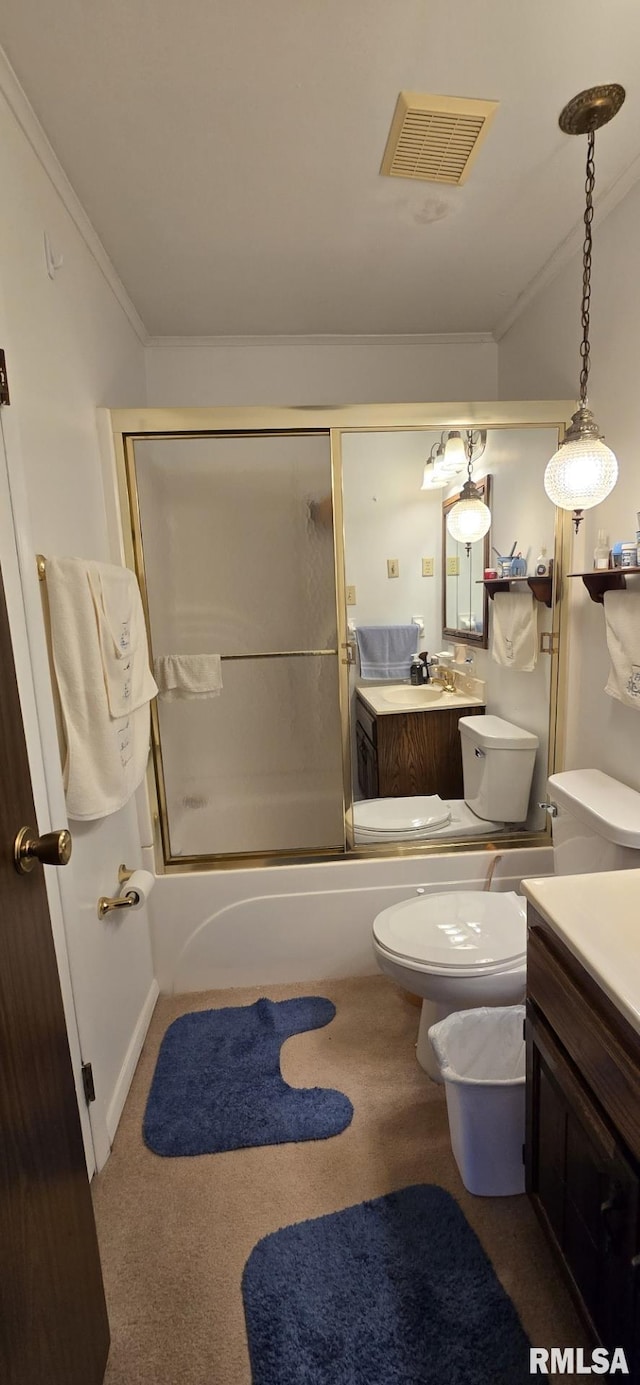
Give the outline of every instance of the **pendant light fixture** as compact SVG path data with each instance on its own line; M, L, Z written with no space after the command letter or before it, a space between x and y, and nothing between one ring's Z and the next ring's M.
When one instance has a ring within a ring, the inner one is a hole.
M565 133L588 136L586 166L583 259L583 285L581 311L582 330L580 387L578 407L558 449L547 465L544 480L545 490L551 501L559 508L572 511L576 533L583 518L583 511L601 503L615 486L618 474L618 464L614 453L604 442L598 425L588 405L588 383L590 364L590 321L593 197L595 181L594 147L596 130L610 121L617 113L625 98L625 89L617 83L588 89L578 94L563 110L559 118L560 127Z
M491 525L491 511L482 499L482 494L472 479L472 468L474 460L478 461L484 452L486 444L486 431L467 430L465 451L467 467L467 477L457 502L447 513L447 530L457 542L464 543L468 554L472 543L479 541L486 535Z

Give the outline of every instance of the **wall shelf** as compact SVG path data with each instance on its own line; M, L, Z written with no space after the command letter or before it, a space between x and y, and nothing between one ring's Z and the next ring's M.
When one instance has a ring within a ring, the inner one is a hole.
M605 591L626 589L626 576L640 575L640 566L623 568L593 569L587 572L571 573L567 575L572 578L580 577L588 591L592 601L603 605Z
M552 603L553 575L537 576L533 574L523 576L506 578L484 579L478 583L486 588L491 599L493 599L496 592L507 592L512 585L526 583L533 593L535 599L550 608Z

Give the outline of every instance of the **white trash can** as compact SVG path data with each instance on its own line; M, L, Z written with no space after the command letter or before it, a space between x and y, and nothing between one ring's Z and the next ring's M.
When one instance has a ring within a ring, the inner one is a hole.
M524 1005L506 1007L484 1007L453 1013L430 1028L429 1034L440 1068L445 1088L452 1149L465 1187L472 1194L487 1196L505 1196L524 1192L523 1146L525 1129L525 1078Z

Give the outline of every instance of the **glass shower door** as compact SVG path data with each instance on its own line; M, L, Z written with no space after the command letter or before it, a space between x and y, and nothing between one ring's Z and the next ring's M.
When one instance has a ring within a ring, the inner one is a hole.
M172 654L221 655L222 691L218 694L157 699L158 775L166 853L169 859L332 850L344 847L344 810L329 436L328 432L147 438L134 440L139 526L153 658Z

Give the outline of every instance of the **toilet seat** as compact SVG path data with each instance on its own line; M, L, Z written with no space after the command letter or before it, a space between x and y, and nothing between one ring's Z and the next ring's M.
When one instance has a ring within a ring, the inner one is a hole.
M458 837L471 837L504 832L504 823L480 819L463 800L443 801L434 796L429 800L442 803L441 811L447 816L437 825L405 831L394 831L384 827L380 828L361 826L362 818L371 822L384 818L389 821L387 805L403 803L409 806L416 801L425 802L425 798L417 800L412 798L364 800L353 804L353 831L356 844L395 842L417 842L440 837L448 839ZM347 814L347 825L350 826L350 814Z
M453 891L413 898L392 906L377 915L372 930L377 948L389 957L413 970L444 976L485 976L519 969L524 966L526 955L526 901L513 892L491 894L484 891Z
M381 833L392 838L396 836L400 839L429 832L448 823L451 817L450 807L437 795L370 799L357 802L353 805L353 817L354 827L359 833L377 836Z

